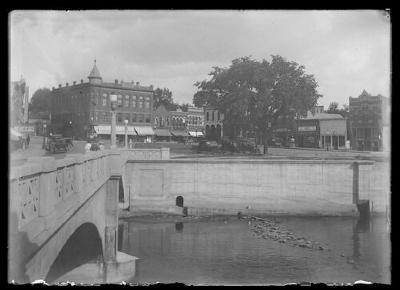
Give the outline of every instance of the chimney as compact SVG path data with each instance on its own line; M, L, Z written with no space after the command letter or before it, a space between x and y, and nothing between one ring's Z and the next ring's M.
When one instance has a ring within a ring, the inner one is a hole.
M56 89L54 88L56 87L52 87L52 90Z
M67 81L66 86L67 88L69 85Z
M150 88L152 91L153 89L153 85L151 83Z
M118 84L118 80L116 78L115 80L115 84Z
M58 87L61 88L61 84L59 84Z
M76 81L73 81L73 85L76 85Z
M81 84L83 84L83 79L81 79Z
M136 82L136 86L139 86L141 84L138 82Z

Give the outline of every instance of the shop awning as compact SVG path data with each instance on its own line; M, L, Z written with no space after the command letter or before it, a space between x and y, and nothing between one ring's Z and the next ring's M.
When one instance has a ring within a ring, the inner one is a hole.
M189 136L187 132L182 130L175 130L171 131L171 134L174 136L185 137Z
M97 134L108 135L112 134L111 133L111 125L97 125L95 126L94 127L94 131L95 130ZM124 135L125 133L125 126L117 125L116 128L116 134L119 135ZM137 135L133 126L127 126L127 134L130 135Z
M203 137L204 136L202 132L196 132L190 131L188 132L190 136L195 137Z
M153 127L147 126L135 126L135 130L137 134L137 135L142 136L156 135L155 134L155 133L152 128Z
M156 136L163 137L170 137L171 135L170 131L168 130L170 129L154 129L154 132Z

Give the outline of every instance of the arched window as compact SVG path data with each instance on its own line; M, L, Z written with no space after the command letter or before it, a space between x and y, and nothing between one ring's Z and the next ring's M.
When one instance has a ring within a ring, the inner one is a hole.
M209 120L209 112L207 110L206 119L208 122Z

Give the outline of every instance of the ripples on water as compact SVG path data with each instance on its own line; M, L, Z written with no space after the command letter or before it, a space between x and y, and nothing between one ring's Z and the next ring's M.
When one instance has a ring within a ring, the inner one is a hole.
M203 284L223 285L234 284L238 285L251 284L278 284L306 282L341 283L353 283L358 280L390 284L390 240L385 218L375 218L365 224L359 224L355 218L279 218L281 225L297 234L327 246L330 250L318 251L296 247L256 237L247 222L231 217L227 222L225 218L217 218L206 221L175 223L154 221L121 221L119 228L119 250L139 258L135 277L131 279L130 283L153 283L157 282L170 283L179 282L196 285Z

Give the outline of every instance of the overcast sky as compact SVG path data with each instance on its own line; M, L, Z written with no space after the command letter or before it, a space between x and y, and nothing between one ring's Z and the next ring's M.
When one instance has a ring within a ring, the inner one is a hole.
M170 88L176 102L191 102L196 89L193 84L206 78L214 66L228 67L233 59L244 56L270 60L272 54L278 54L290 60L304 65L308 74L313 74L319 84L319 91L323 96L319 103L326 106L333 100L341 104L348 103L348 96L358 96L364 89L373 94L380 94L390 97L390 20L383 11L226 11L215 11L45 11L15 11L10 14L10 68L11 80L18 80L22 74L30 87L30 93L41 87L56 87L60 84L86 81L95 59L104 81L112 82L116 79L126 81L138 81L142 84Z

